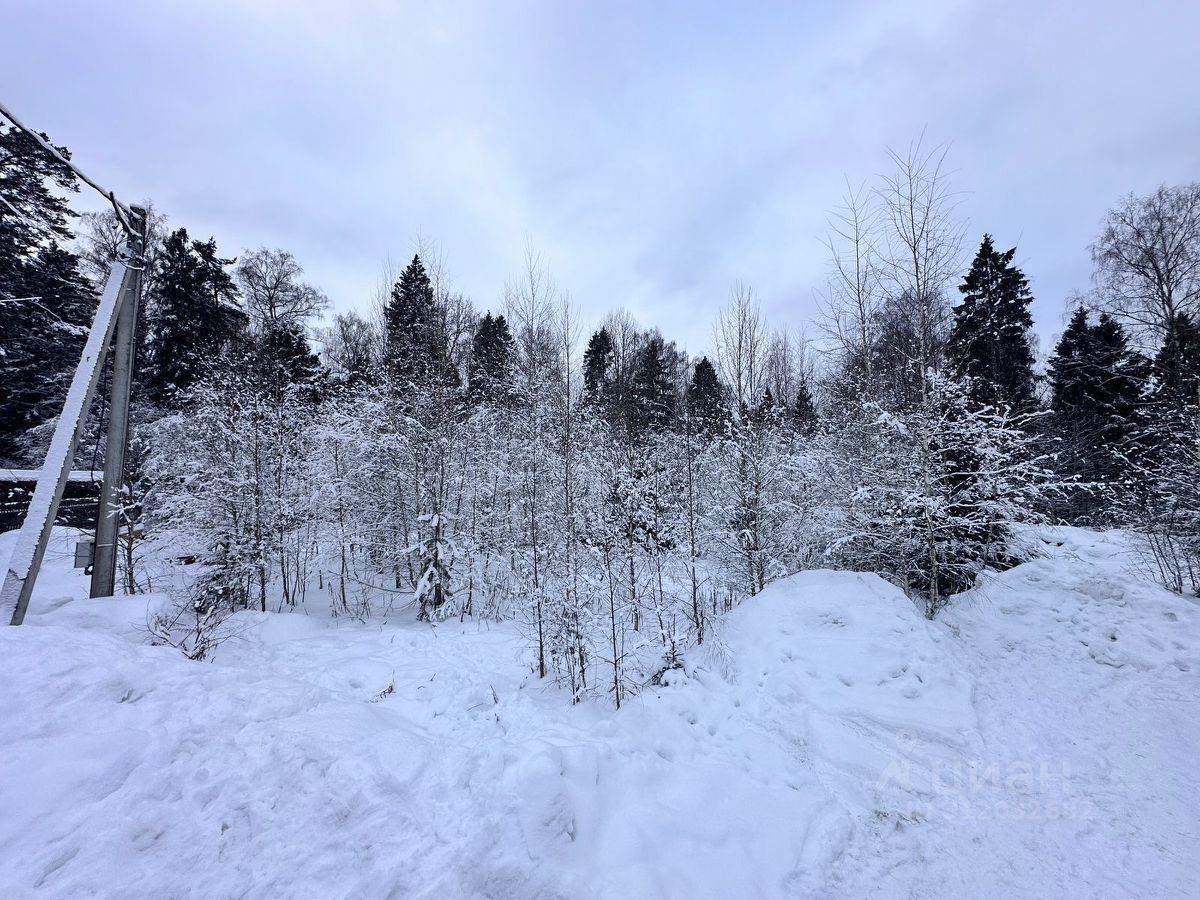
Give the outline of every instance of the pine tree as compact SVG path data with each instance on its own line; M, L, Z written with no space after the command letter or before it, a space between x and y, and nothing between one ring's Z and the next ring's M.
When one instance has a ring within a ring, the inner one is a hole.
M145 382L149 398L161 406L177 406L182 395L201 381L216 368L234 345L245 340L248 317L237 305L235 287L227 268L233 261L218 256L214 239L200 241L190 240L186 229L179 228L166 238L160 256L155 291L149 299L149 357L145 366Z
M514 342L504 315L491 316L490 310L480 321L473 338L468 383L469 395L476 402L507 402L513 399L513 380L512 361L514 350Z
M996 251L990 235L985 234L978 252L959 289L963 296L962 303L954 309L954 321L947 345L947 358L956 377L971 379L970 396L973 401L988 405L1004 405L1016 411L1029 411L1035 404L1033 357L1027 336L1033 324L1029 309L1032 298L1026 277L1012 262L1016 248L1003 252Z
M710 437L720 434L724 431L728 419L728 415L715 367L706 355L696 363L693 369L692 378L687 390L686 397L688 412L699 434Z
M25 438L27 432L57 415L94 314L95 296L75 254L62 246L73 237L70 225L73 215L63 195L79 190L74 175L30 137L15 129L0 126L0 213L0 385L0 461L32 465ZM69 159L66 148L57 149Z

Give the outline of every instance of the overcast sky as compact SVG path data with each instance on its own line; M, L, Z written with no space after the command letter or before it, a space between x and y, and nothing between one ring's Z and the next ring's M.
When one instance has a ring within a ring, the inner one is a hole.
M455 284L481 308L497 307L504 283L519 270L526 236L544 253L557 281L589 319L621 305L697 352L708 345L712 317L738 278L755 285L773 322L803 326L826 276L822 233L847 179L856 185L884 170L887 146L904 147L924 130L930 143L947 142L972 250L985 229L1004 247L1013 246L1034 287L1039 330L1047 337L1059 331L1066 296L1089 283L1088 245L1107 206L1121 194L1200 178L1200 1L1055 2L591 3L207 2L0 1L0 96L23 119L70 147L83 168L127 200L150 197L174 224L216 239L227 254L263 244L291 249L338 309L366 308L384 258L406 259L421 234L439 244Z

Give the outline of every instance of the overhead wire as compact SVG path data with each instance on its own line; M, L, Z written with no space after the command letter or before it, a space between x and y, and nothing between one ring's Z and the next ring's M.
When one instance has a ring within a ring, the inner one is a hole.
M141 233L135 229L132 222L141 218L137 213L117 199L114 192L103 187L62 154L40 134L27 126L10 111L4 104L0 101L0 114L17 128L35 141L48 153L58 161L70 169L74 174L108 200L112 205L118 220L129 237L136 241Z

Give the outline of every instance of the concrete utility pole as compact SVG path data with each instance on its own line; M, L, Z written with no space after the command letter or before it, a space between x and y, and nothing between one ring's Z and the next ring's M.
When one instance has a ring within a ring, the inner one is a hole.
M112 595L118 509L117 496L122 480L137 313L149 220L145 210L129 208L95 181L37 132L22 123L0 102L0 115L41 147L44 152L108 200L125 235L112 264L96 312L58 420L25 517L0 587L0 621L11 616L11 625L22 625L66 483L70 476L74 454L100 375L103 361L119 317L122 323L114 369L112 413L98 525L108 529L106 594ZM91 594L96 597L99 585L94 577Z
M71 471L74 452L99 379L103 361L116 321L119 301L128 271L123 259L118 258L113 264L82 354L73 378L23 524L16 541L0 591L0 619L9 616L12 625L22 624L50 536L63 491Z
M113 353L113 371L110 400L110 408L101 491L98 509L90 590L90 597L105 597L114 595L117 552L117 542L122 510L121 494L124 486L124 459L128 443L129 405L135 362L137 321L139 312L148 218L145 210L135 206L130 209L140 220L133 223L138 234L129 240L130 262L122 288Z

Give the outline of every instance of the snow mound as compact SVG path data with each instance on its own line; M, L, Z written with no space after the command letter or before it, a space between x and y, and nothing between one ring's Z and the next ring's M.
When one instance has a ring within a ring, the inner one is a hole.
M926 822L891 836L873 865L938 887L937 894L966 896L992 894L1001 883L1007 895L1093 897L1200 897L1196 860L1200 858L1200 791L1194 772L1200 725L1195 709L1200 690L1200 605L1139 578L1129 536L1119 532L1098 533L1076 528L1040 528L1029 536L1042 547L1042 557L990 578L974 590L955 598L942 620L955 636L954 654L970 672L981 748L939 772L932 798L922 809Z
M951 639L944 628L926 621L902 592L876 575L811 570L772 585L729 616L727 643L739 681L754 683L750 702L781 701L787 706L798 701L825 725L895 732L918 732L932 739L960 743L974 724L968 684L950 661L943 645Z
M239 614L239 638L222 646L212 663L189 663L169 648L147 646L136 626L155 599L60 600L70 576L53 573L24 627L0 633L0 897L575 897L1078 896L1196 896L1198 790L1194 776L1199 627L1198 606L1128 576L1125 538L1066 529L1038 533L1048 556L998 576L956 601L942 621L928 623L904 594L872 575L812 571L778 582L727 616L716 639L691 653L685 667L614 712L598 701L571 708L561 690L530 676L522 638L508 626L331 621L301 615Z

